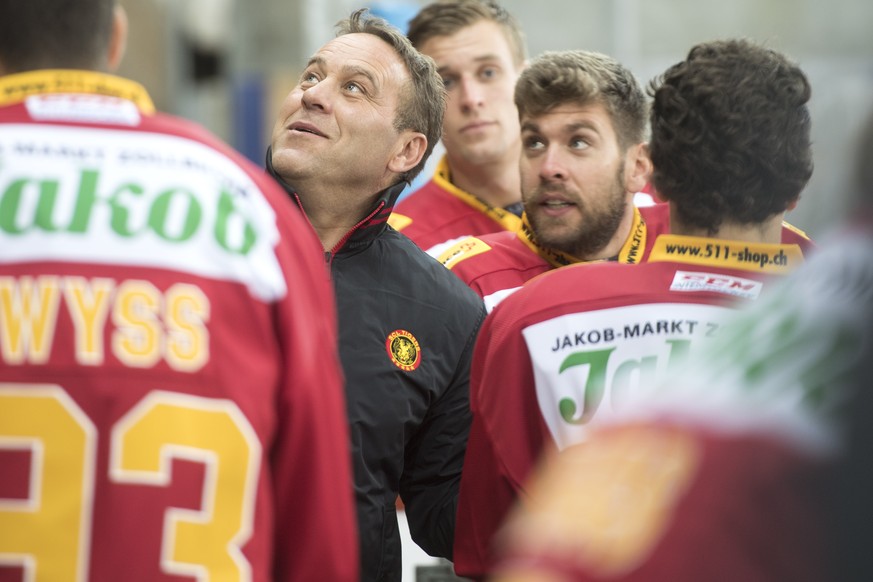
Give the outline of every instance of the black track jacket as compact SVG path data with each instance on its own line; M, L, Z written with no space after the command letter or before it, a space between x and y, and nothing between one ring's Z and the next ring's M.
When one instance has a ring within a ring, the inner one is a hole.
M404 185L400 183L383 191L370 213L327 255L336 294L338 313L340 357L345 375L360 541L361 581L396 582L401 580L401 548L394 500L399 493L403 500L413 540L429 554L451 559L458 490L471 417L469 407L469 372L475 338L486 313L481 299L456 276L385 222ZM267 170L280 181L299 206L297 194L274 173L268 151Z

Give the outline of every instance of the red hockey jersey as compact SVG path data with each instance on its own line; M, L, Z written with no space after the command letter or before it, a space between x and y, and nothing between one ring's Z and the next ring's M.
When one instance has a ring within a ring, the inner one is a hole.
M569 255L543 247L537 241L524 214L522 225L516 232L503 232L469 238L449 248L438 259L482 297L489 312L502 300L519 289L527 281L554 268L583 262ZM636 264L644 260L658 235L669 231L669 207L664 204L634 209L634 218L631 230L616 260L620 263ZM604 261L588 261L594 263Z
M521 227L515 232L494 233L466 239L448 248L437 258L482 297L489 312L503 299L517 290L527 281L554 268L582 262L571 256L545 248L538 243L524 214ZM616 259L620 263L636 264L645 261L657 237L670 231L670 216L668 203L636 207L633 225L625 243ZM805 253L813 249L814 245L804 232L785 222L782 231L782 244L798 244Z
M470 236L505 231L515 231L520 223L519 217L505 209L491 206L475 196L462 190L451 183L448 164L445 156L437 166L433 179L398 203L389 219L389 224L408 237L431 256L438 257L445 249Z
M454 552L455 569L461 576L484 577L493 562L491 543L510 506L524 491L524 483L542 453L560 450L584 441L593 421L606 419L646 387L654 385L698 344L717 334L729 305L755 300L767 284L768 275L788 272L802 262L802 251L798 245L759 245L733 241L662 235L655 241L648 262L631 267L613 263L579 265L558 269L531 281L501 304L484 323L475 349L471 382L472 425L462 478Z
M550 574L566 582L670 582L678 580L809 581L865 578L855 569L869 569L863 539L855 542L870 508L867 470L871 432L852 424L869 425L869 359L873 342L873 230L852 228L826 243L809 261L760 300L737 313L695 359L670 372L664 383L648 391L587 435L586 442L549 458L524 488L528 495L502 535L500 570L511 580L537 580ZM832 465L837 454L846 465Z
M0 578L80 581L239 580L268 581L357 580L356 529L342 379L336 355L335 315L330 284L315 235L281 190L264 173L194 124L154 113L148 94L135 83L109 75L80 71L52 70L0 77L0 479Z

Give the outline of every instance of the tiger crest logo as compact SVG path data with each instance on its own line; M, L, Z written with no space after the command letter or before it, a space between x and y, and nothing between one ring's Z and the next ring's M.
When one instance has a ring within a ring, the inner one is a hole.
M407 372L415 370L419 366L421 359L421 349L418 340L409 332L405 330L395 330L388 335L386 342L386 350L392 362L399 368Z

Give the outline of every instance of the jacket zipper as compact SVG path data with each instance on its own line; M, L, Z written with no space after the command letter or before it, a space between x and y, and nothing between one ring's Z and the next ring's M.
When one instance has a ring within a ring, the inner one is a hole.
M335 255L344 245L356 230L357 230L364 224L368 222L376 215L380 212L385 205L385 201L380 201L380 203L372 213L364 218L355 225L345 234L331 250L326 252L326 257L328 266L332 266L332 260Z

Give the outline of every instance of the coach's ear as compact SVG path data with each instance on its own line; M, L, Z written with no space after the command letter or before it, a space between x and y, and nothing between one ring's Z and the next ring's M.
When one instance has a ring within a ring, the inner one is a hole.
M113 72L117 70L122 60L126 49L128 34L128 20L126 12L122 6L117 3L114 9L112 29L108 50L107 61L108 71Z

